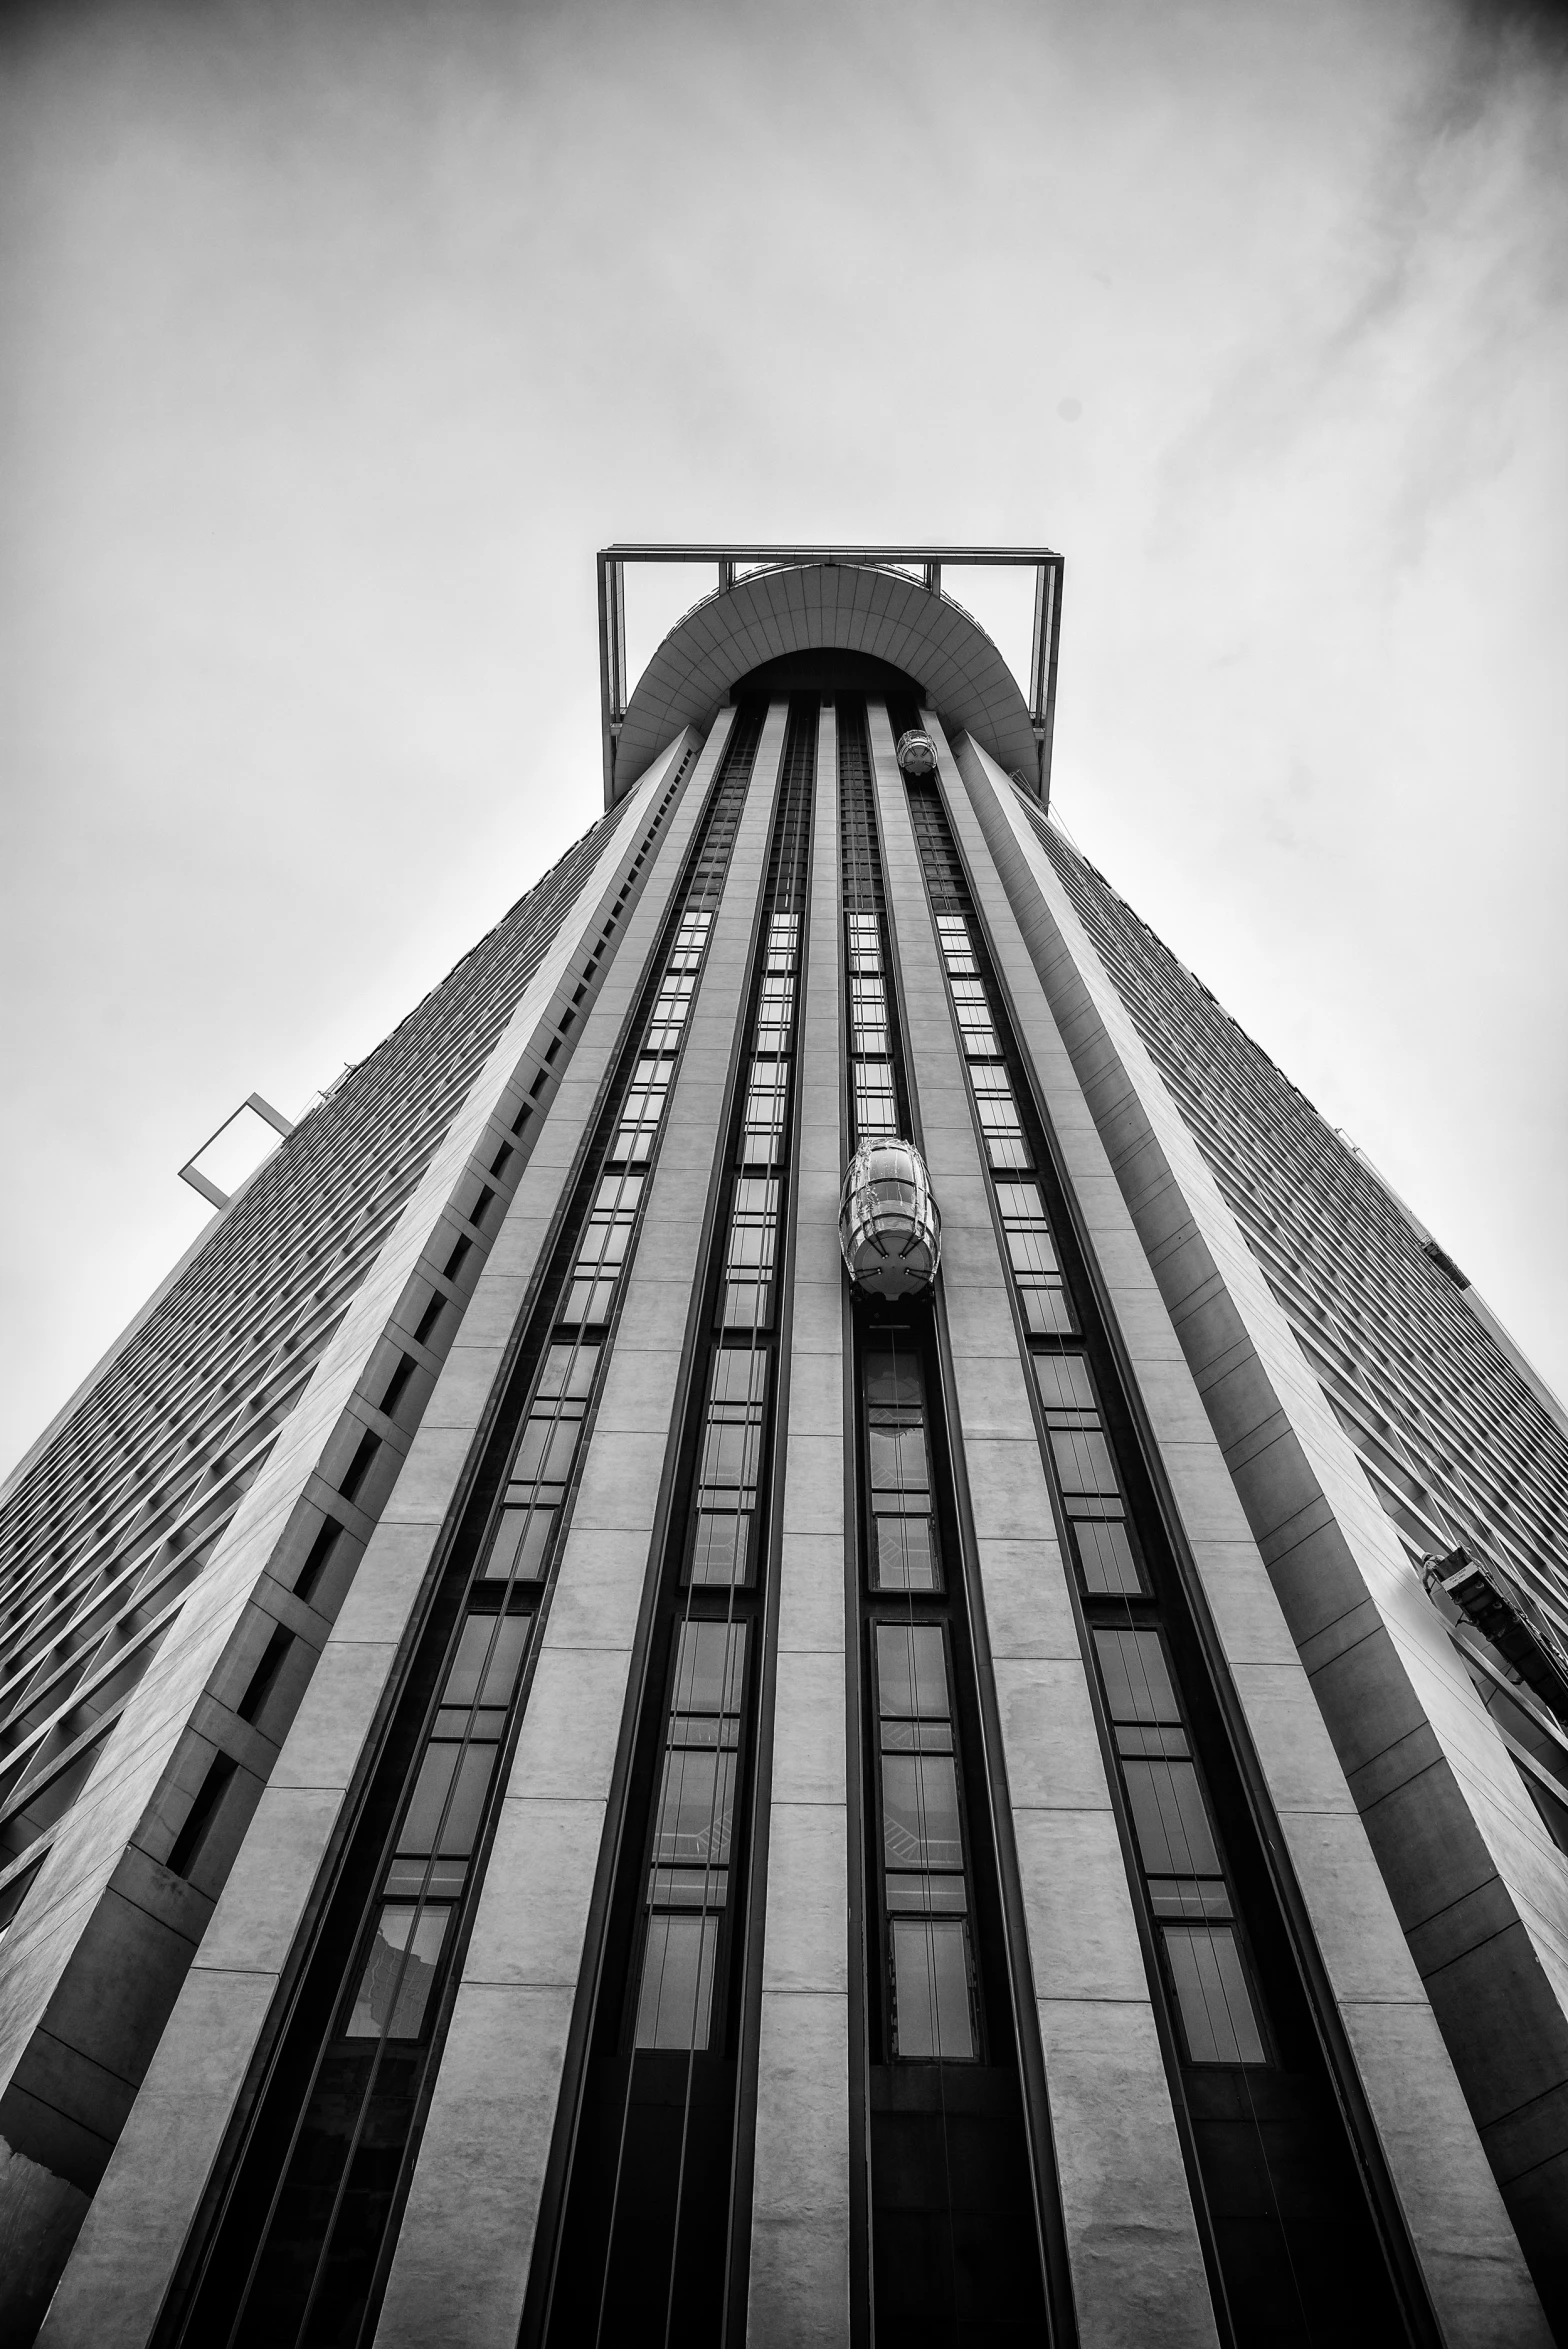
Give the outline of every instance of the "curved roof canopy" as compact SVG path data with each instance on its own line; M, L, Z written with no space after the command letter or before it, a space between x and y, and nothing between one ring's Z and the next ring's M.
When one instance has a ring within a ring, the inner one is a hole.
M820 559L779 562L748 573L697 603L662 642L631 694L615 735L610 800L619 800L684 725L705 726L747 674L791 655L830 648L854 652L891 666L915 681L951 730L968 730L1005 769L1039 777L1047 734L1032 718L1022 690L991 638L958 603L908 572L868 562Z

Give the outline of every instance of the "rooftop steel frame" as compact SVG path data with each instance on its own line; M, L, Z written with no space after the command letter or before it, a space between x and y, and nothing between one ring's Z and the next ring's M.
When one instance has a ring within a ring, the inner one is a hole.
M811 565L879 568L919 574L927 592L940 596L943 568L1032 568L1035 573L1034 614L1027 701L1036 743L1042 796L1049 792L1064 557L1050 548L970 545L823 545L704 541L671 543L614 542L597 554L603 753L607 805L613 793L616 750L631 691L626 662L625 571L630 564L695 564L716 566L720 592L735 585L743 573Z

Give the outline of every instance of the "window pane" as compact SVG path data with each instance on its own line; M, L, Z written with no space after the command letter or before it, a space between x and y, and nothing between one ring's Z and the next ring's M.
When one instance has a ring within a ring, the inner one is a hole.
M736 1759L734 1752L672 1747L665 1756L654 1850L655 1864L725 1863L729 1857Z
M702 2049L708 2044L713 1971L719 1920L713 1915L667 1915L656 1913L649 1917L635 2038L638 2048Z
M467 1617L442 1695L445 1706L469 1706L478 1701L488 1706L504 1706L510 1702L530 1625L528 1617L475 1614ZM483 1674L483 1694L479 1686Z
M1117 1494L1120 1489L1107 1443L1103 1435L1096 1431L1052 1427L1049 1431L1053 1457L1063 1493L1067 1495L1086 1494Z
M1077 1327L1071 1305L1064 1288L1059 1281L1034 1281L1019 1284L1026 1325L1032 1335L1076 1335Z
M1137 1591L1143 1587L1125 1524L1117 1519L1074 1520L1072 1530L1085 1586L1090 1593L1103 1594Z
M531 1417L525 1428L511 1475L511 1482L520 1484L536 1479L549 1482L563 1482L569 1473L582 1425L580 1417L556 1418L541 1413Z
M924 1430L918 1427L887 1427L873 1425L868 1432L868 1445L870 1477L873 1491L924 1494L930 1484Z
M462 1757L446 1818L441 1828L439 1849L442 1856L452 1858L466 1857L471 1854L478 1829L480 1814L494 1767L496 1747L488 1743L470 1745Z
M918 1358L911 1348L895 1352L891 1350L869 1352L866 1358L866 1397L869 1406L920 1410L924 1402Z
M420 2035L450 1910L444 1907L427 1908L421 1913L412 1905L385 1904L344 2032L348 2037L378 2037L387 2024L392 2038L413 2039Z
M936 1550L931 1519L923 1516L878 1516L873 1521L874 1545L872 1563L873 1587L881 1590L933 1591L939 1587Z
M1058 1269L1058 1263L1053 1243L1048 1233L1041 1227L1013 1227L1008 1230L1007 1237L1010 1259L1014 1269L1022 1273L1055 1273Z
M776 1224L759 1220L735 1223L731 1228L726 1253L727 1267L734 1272L771 1270L774 1260L776 1237Z
M593 1219L588 1225L580 1245L575 1269L580 1273L598 1270L608 1271L621 1266L632 1234L630 1222Z
M1159 1634L1151 1629L1098 1629L1093 1635L1113 1721L1179 1722L1180 1717Z
M399 1853L423 1855L432 1851L453 1778L460 1749L456 1743L438 1743L428 1747L423 1758L398 1843Z
M1194 1767L1190 1761L1148 1758L1124 1760L1123 1768L1139 1846L1146 1871L1152 1875L1219 1875L1220 1867Z
M737 1712L740 1708L745 1660L745 1626L740 1624L688 1623L681 1625L673 1704L673 1710L685 1712Z
M733 1587L745 1582L747 1575L750 1516L746 1513L712 1513L704 1511L698 1513L690 1574L691 1582L700 1587Z
M913 1717L942 1720L950 1718L943 1631L937 1626L883 1625L876 1628L879 1707L882 1718Z
M902 2059L970 2059L975 2051L968 1977L967 1930L959 1921L898 1919L892 1922L896 2052Z
M749 1401L760 1401L765 1390L767 1365L766 1356L748 1347L717 1348L714 1357L710 1387L711 1399L721 1403L743 1403Z
M896 1754L883 1757L884 1854L887 1867L909 1869L960 1868L962 1860L955 1764L949 1756Z
M966 1887L962 1876L889 1873L885 1879L887 1904L890 1913L928 1913L939 1912L964 1914L967 1909Z
M541 1375L538 1392L541 1397L582 1399L589 1393L598 1357L598 1346L593 1344L554 1343L548 1350Z
M1192 2063L1256 2064L1267 2060L1232 1929L1223 1925L1163 1927L1166 1951Z
M704 1432L699 1481L705 1487L749 1487L755 1485L761 1442L761 1426L743 1421L710 1421Z
M536 1580L542 1575L545 1554L555 1514L553 1507L504 1508L496 1539L484 1568L483 1579L489 1581L504 1580L513 1575L520 1581Z
M1047 1409L1094 1410L1097 1405L1086 1362L1080 1353L1035 1356L1033 1367L1041 1398Z

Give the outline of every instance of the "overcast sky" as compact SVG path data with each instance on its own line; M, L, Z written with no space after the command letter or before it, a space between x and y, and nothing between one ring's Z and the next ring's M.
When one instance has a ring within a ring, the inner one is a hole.
M0 747L5 783L2 1463L23 1449L204 1220L174 1169L252 1087L291 1112L371 1045L592 819L600 805L593 549L611 536L1044 539L1067 554L1055 796L1074 837L1315 1102L1414 1204L1560 1390L1567 1385L1568 948L1568 116L1561 56L1524 17L1480 22L1432 1L964 5L310 5L19 10L0 19ZM675 609L636 615L644 654Z

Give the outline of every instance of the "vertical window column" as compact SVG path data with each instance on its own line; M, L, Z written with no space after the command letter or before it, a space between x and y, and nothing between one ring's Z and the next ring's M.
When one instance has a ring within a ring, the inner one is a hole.
M634 2039L636 2047L690 2050L708 2044L714 1968L720 1920L727 1903L748 1627L742 1623L688 1620L680 1625L650 1866L643 1964Z
M436 2065L453 1961L478 1892L502 1749L517 1727L533 1628L558 1559L582 1446L645 1204L647 1182L746 792L759 727L745 716L734 728L688 864L659 974L645 993L642 1025L598 1122L596 1168L591 1158L533 1335L535 1367L507 1404L509 1434L500 1435L405 1682L399 1710L328 1909L274 2085L263 2094L182 2329L186 2341L226 2340L232 2349L303 2349L311 2343L364 2344L390 2250L389 2223L407 2178L412 2127Z

